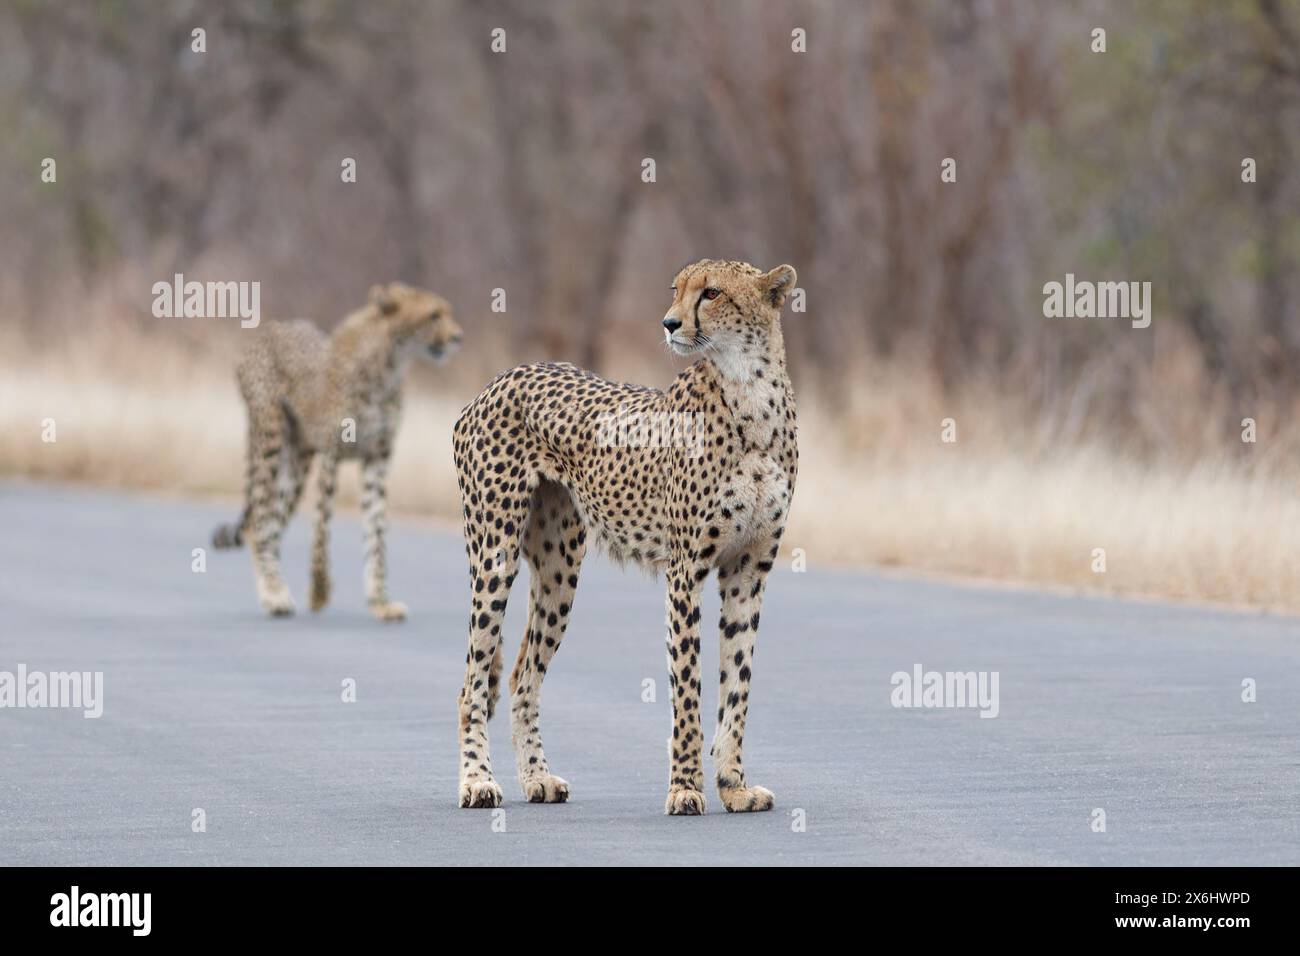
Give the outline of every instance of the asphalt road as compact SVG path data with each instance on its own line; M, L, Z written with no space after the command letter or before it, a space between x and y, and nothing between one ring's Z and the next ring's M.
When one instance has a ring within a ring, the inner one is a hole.
M392 592L413 610L406 624L381 626L363 611L358 522L342 515L334 536L335 601L323 614L269 621L256 608L247 552L208 552L206 574L191 571L191 552L228 513L210 505L0 483L0 671L103 671L103 716L93 720L67 709L0 709L0 864L1297 864L1300 855L1300 621L1247 614L963 586L839 571L776 569L770 583L758 647L745 761L752 781L776 791L777 808L767 814L727 815L712 791L703 818L664 817L668 717L660 585L646 576L589 558L568 634L543 691L542 726L552 770L570 780L574 798L566 805L527 805L516 784L505 707L492 723L494 763L507 797L503 815L456 808L455 699L463 668L467 590L462 543L455 533L398 524L391 537ZM983 720L974 709L894 708L890 675L917 665L936 670L999 672L999 714ZM301 605L306 592L306 523L300 515L285 544L287 576ZM512 661L528 593L521 578L508 611ZM1257 702L1241 701L1244 678L1257 680ZM656 680L657 703L642 702L645 679ZM195 807L205 811L206 832L191 831ZM344 680L356 681L356 702L341 700ZM1105 810L1105 833L1093 830L1094 809ZM716 688L708 687L704 714L713 713ZM702 620L718 619L712 593Z

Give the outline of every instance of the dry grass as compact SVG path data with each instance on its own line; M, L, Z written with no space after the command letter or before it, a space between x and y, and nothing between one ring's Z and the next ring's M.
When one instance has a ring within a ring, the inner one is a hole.
M237 496L243 493L246 423L233 371L239 343L228 335L202 347L164 336L143 336L127 327L63 338L57 349L38 348L12 334L0 341L0 474L89 483L102 486L184 494ZM462 403L454 397L415 390L407 396L404 427L400 433L389 491L396 511L450 516L458 513L458 494L449 459L451 426ZM340 503L345 507L356 504L359 479L355 467L346 467L340 478ZM44 442L42 422L53 418L56 441Z
M1290 472L1254 468L1221 455L1202 455L1191 465L1145 463L1095 443L1055 444L1038 438L996 394L972 394L955 404L901 369L869 375L854 390L853 403L830 416L811 399L801 403L801 475L786 546L806 549L809 564L853 563L1199 601L1300 610L1300 566L1294 551L1300 536L1300 504ZM0 342L0 474L185 494L239 495L243 476L244 418L231 372L237 336L205 335L201 343L110 325L42 347L11 331ZM477 390L471 382L427 377L410 393L390 487L395 511L454 519L459 507L447 436L459 407ZM940 443L938 422L959 407L957 443ZM344 506L356 500L355 469L345 469ZM42 420L55 419L57 442L42 442ZM1106 573L1092 572L1094 548L1106 549Z
M801 481L787 543L836 560L1109 592L1293 610L1300 610L1300 570L1295 551L1300 535L1300 505L1293 482L1248 473L1226 462L1199 464L1186 473L1138 464L1094 448L1070 448L1051 458L988 457L951 446L902 459L856 459L848 465L856 478L850 488L841 481L835 460L813 451ZM1094 552L1098 547L1105 550L1105 573L1093 572Z

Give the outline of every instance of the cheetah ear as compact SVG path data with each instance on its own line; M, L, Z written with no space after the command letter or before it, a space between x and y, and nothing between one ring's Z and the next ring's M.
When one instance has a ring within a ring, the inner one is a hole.
M771 270L758 279L764 296L773 307L780 308L784 301L785 297L795 286L797 275L795 269L786 263Z
M369 293L370 302L379 308L380 312L385 315L390 315L397 311L398 304L388 288L378 284L372 286Z

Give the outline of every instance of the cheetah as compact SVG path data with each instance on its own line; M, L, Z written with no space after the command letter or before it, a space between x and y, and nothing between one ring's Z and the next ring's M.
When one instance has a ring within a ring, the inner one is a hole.
M352 313L328 336L307 320L268 323L238 365L238 379L248 414L248 464L244 512L236 522L218 527L212 536L215 548L239 547L249 535L257 592L262 608L272 616L290 616L296 608L279 569L281 533L297 507L312 460L319 455L317 518L312 546L310 607L320 611L329 600L328 529L339 462L358 458L362 465L366 596L371 615L386 622L405 619L407 607L388 598L385 538L387 520L385 481L401 411L401 383L410 359L418 354L445 363L457 348L463 335L446 300L433 293L399 283L372 287L367 305Z
M502 663L502 622L521 553L530 567L530 603L525 633L510 678L512 739L522 791L529 802L563 803L570 795L569 783L549 770L539 730L539 689L568 624L588 537L615 558L665 575L667 588L667 658L673 707L666 814L695 816L705 811L702 768L700 598L704 581L715 568L722 599L718 722L711 748L720 800L728 812L766 811L775 805L772 791L748 783L741 760L754 650L766 580L775 560L792 498L798 461L794 397L785 359L779 311L797 276L788 264L765 272L742 262L703 260L683 268L674 279L672 305L662 321L667 346L678 355L700 357L665 390L608 381L569 364L529 364L501 373L460 413L453 437L472 593L466 673L458 704L460 753L458 805L496 808L504 798L491 769L487 726L499 698Z

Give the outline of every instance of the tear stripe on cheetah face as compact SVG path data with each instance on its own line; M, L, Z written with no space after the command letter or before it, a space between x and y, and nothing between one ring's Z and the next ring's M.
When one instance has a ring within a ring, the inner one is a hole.
M392 622L405 618L406 606L388 599L386 580L386 474L400 416L402 379L411 358L420 356L441 362L454 352L462 335L446 301L434 293L397 283L372 287L369 304L347 316L329 337L306 320L262 324L237 369L249 421L248 470L244 510L237 522L217 528L212 539L215 547L237 547L250 538L258 596L266 612L279 616L292 614L295 606L280 573L279 548L283 530L300 499L312 461L320 456L318 514L313 546L310 605L316 611L327 603L330 591L327 559L328 527L338 462L351 459L362 461L366 597L373 617Z
M768 810L774 803L769 790L747 786L741 760L755 642L766 578L776 556L797 477L797 435L794 400L784 355L779 309L795 282L794 268L784 265L765 273L745 263L705 260L686 267L674 278L672 304L663 324L673 348L700 358L664 391L607 381L571 365L546 363L518 367L498 375L461 413L452 435L461 498L472 595L466 673L459 701L462 799L494 784L486 728L498 694L506 601L522 560L530 565L530 606L527 628L510 681L512 733L521 783L528 798L548 796L534 781L552 778L541 747L539 689L567 626L589 536L613 556L666 576L667 651L673 712L667 813L689 815L704 812L700 698L704 668L700 653L700 593L705 579L716 568L721 595L719 709L713 756L723 806L732 811ZM702 444L697 447L620 445L602 438L601 418L619 409L631 414L695 416Z

